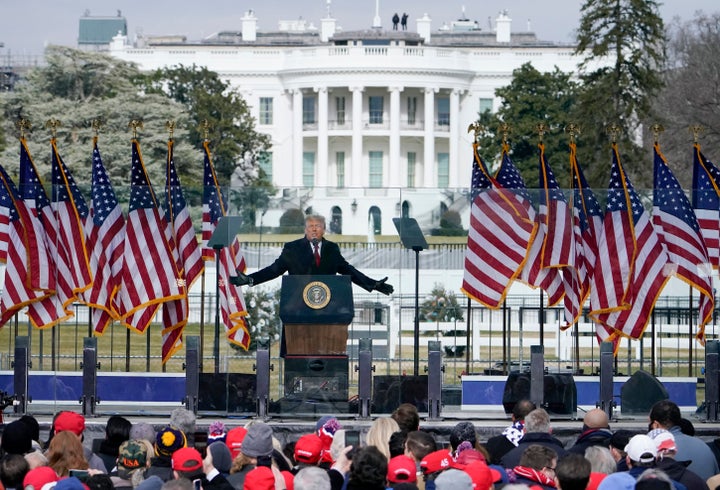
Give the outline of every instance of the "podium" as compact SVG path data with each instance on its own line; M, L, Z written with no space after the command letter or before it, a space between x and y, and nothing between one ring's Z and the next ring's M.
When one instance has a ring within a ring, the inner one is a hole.
M354 316L354 307L350 277L338 275L287 275L282 278L280 306L280 317L283 323L285 344L285 397L302 401L348 401L348 362L347 349L348 327Z

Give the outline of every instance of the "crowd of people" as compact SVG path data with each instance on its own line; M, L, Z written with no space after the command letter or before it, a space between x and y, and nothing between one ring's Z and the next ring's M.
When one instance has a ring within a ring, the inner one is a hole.
M104 438L91 446L82 443L86 419L76 412L66 411L56 414L46 442L40 442L40 427L36 419L28 414L6 425L0 437L0 481L4 490L102 490L125 489L154 490L479 490L498 489L621 490L716 490L720 488L720 449L715 441L707 443L694 436L693 425L683 418L677 405L668 399L657 403L650 412L648 432L636 434L626 430L612 430L606 413L596 408L586 413L581 434L568 446L553 436L549 413L524 399L514 405L511 424L499 434L481 442L473 422L461 421L452 428L447 442L437 439L430 427L423 429L417 409L411 404L400 405L391 416L375 419L363 438L358 431L344 429L337 417L320 417L313 430L282 446L267 423L253 420L243 427L228 428L220 421L213 422L205 432L197 432L194 413L181 408L172 412L168 425L158 431L147 422L133 423L120 416L111 416L107 421Z

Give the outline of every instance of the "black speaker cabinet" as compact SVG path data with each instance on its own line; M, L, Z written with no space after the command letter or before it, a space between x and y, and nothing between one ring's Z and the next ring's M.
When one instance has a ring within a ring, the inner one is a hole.
M624 415L647 415L654 404L659 401L664 400L669 398L668 391L658 379L650 373L643 371L637 371L621 386L621 413Z
M428 375L405 376L379 375L373 377L373 386L372 409L373 413L392 413L401 403L410 403L416 406L419 412L428 412Z
M348 401L348 356L292 356L288 355L285 359L285 399L332 401Z
M543 393L545 408L550 414L565 415L574 415L577 410L577 391L572 373L553 373L544 375L543 382ZM530 374L516 371L510 373L506 382L503 395L503 406L506 413L511 413L515 403L521 400L530 398Z
M256 413L255 403L256 381L256 374L232 373L200 373L199 382L198 411L236 413Z

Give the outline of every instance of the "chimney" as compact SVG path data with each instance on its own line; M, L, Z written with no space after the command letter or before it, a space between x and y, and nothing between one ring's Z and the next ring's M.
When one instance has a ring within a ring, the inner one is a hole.
M512 20L507 14L507 10L500 12L496 20L496 41L499 43L510 43L511 39L511 24Z
M242 19L242 40L252 42L256 41L257 35L257 18L255 15L253 10L248 10L245 15Z
M424 39L424 43L426 44L430 43L431 37L431 20L427 13L424 13L422 18L417 19L416 23L417 27L417 33Z

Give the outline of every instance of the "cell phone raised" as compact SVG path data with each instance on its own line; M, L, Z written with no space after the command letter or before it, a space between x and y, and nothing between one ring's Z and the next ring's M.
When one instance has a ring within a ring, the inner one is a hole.
M353 446L353 449L359 449L360 443L360 435L359 431L355 430L345 430L345 446Z
M78 478L82 483L86 482L89 476L89 474L88 470L76 469L70 469L69 472L69 476Z
M194 479L193 482L193 490L202 490L202 483L201 479Z

